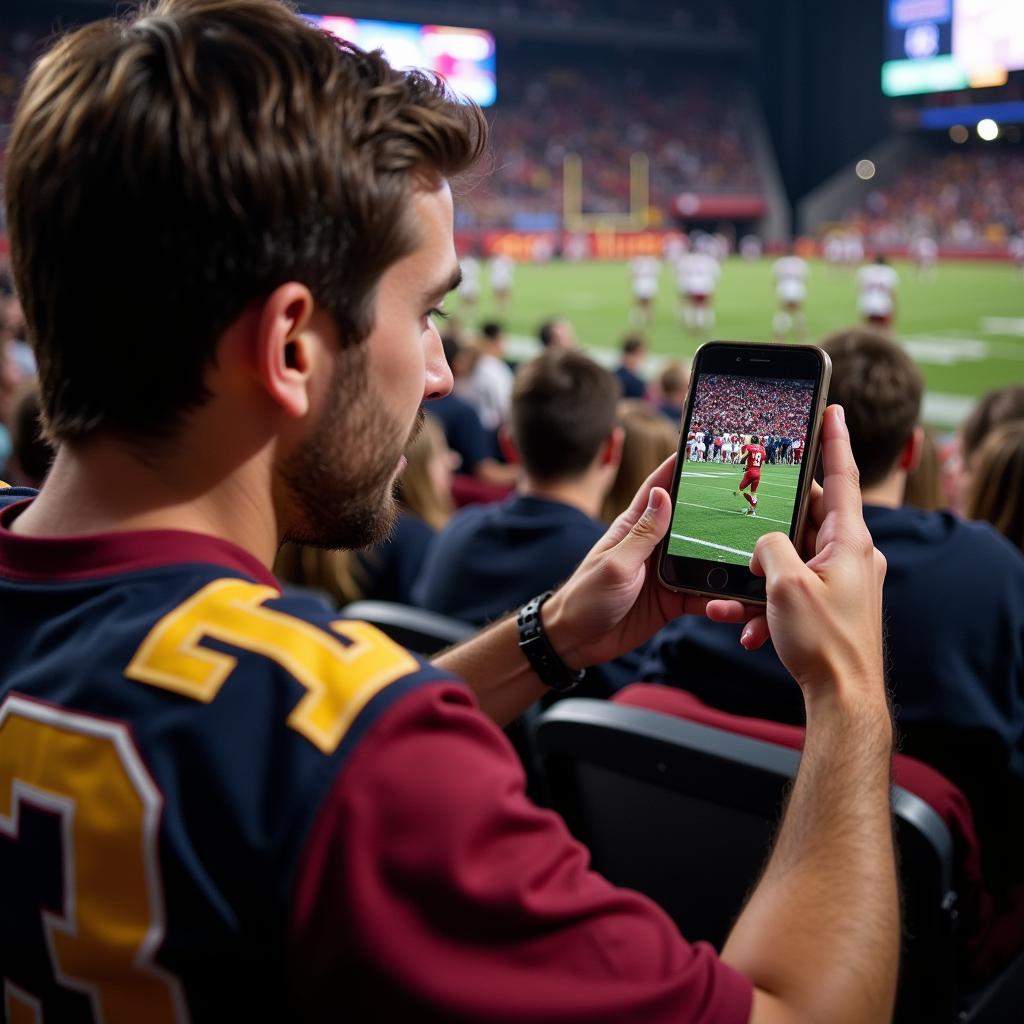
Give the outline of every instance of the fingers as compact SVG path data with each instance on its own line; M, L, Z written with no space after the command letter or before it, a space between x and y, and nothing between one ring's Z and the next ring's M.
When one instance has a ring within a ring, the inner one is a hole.
M629 568L639 568L650 556L668 529L671 517L669 496L663 487L655 486L650 489L647 504L643 512L618 544L617 548L624 554Z
M822 450L824 475L823 507L825 514L836 512L843 516L854 514L859 520L862 515L862 503L859 473L852 451L843 411L841 406L829 406L824 416Z

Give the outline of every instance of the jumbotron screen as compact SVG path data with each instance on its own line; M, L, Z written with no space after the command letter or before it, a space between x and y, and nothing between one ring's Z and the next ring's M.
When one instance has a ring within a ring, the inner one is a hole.
M1007 79L1008 72L1024 69L1024 2L1020 0L886 0L886 58L882 68L882 89L886 95L895 96L1002 85Z
M353 43L365 50L381 49L395 68L418 68L435 71L444 77L454 92L484 106L491 106L497 98L496 80L495 41L491 33L476 29L359 19L329 15L305 15L308 19L335 35Z

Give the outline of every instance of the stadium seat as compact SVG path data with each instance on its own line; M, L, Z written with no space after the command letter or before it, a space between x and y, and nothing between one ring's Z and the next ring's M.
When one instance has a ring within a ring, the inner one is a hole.
M551 805L562 813L574 834L590 848L594 868L614 882L646 893L669 913L689 940L707 940L720 948L764 864L787 789L799 765L799 752L779 742L769 742L639 707L600 701L572 699L555 704L536 723L536 744ZM899 785L892 788L904 897L904 943L896 1021L989 1024L1010 1020L1005 1008L1024 1005L1024 956L1020 956L980 993L966 994L958 976L959 910L957 844L962 842L927 802Z
M344 606L339 613L342 618L366 621L375 626L398 643L422 655L432 655L447 647L467 639L478 631L477 627L449 617L395 602L360 600Z

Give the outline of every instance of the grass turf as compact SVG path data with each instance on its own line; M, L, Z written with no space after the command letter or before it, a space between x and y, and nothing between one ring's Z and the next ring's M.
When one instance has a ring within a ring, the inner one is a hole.
M1024 378L1024 278L1016 267L1003 263L940 263L933 279L920 279L911 264L896 262L901 281L898 292L895 331L921 367L930 391L969 397ZM543 265L520 265L516 271L512 304L506 315L497 314L485 280L481 302L468 319L477 323L497 315L512 334L533 336L541 320L558 314L571 320L584 347L615 349L630 328L631 291L628 265L620 262L574 264L555 262ZM712 336L726 339L769 340L775 305L771 258L750 262L731 257L724 265L715 301L716 323ZM806 307L809 340L857 322L857 290L853 271L834 269L817 260L811 266ZM700 341L684 332L678 318L675 284L669 268L663 266L653 325L646 332L653 353L689 358ZM458 312L458 300L453 297L449 307ZM944 423L942 414L932 422Z
M735 493L743 473L741 465L686 461L671 525L670 554L747 565L759 536L772 531L788 532L793 510L800 468L796 465L766 465L762 468L761 479L756 495L758 499L756 516L745 515L750 506L743 497Z

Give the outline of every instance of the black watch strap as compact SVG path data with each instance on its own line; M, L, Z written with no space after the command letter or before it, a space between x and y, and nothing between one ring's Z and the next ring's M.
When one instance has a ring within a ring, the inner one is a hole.
M557 692L566 692L575 687L584 677L584 669L572 670L562 660L551 645L541 621L541 608L553 592L548 591L533 598L520 609L517 618L519 646L536 674L545 685Z

